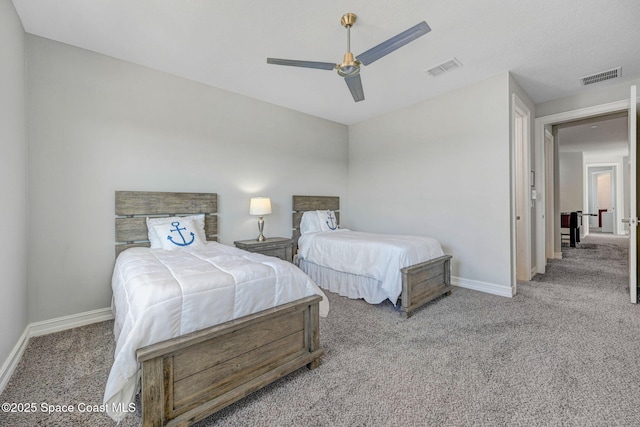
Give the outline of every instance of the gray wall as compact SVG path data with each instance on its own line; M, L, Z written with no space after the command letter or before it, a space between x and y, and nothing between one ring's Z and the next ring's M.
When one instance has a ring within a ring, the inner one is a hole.
M583 190L584 186L584 165L582 152L559 152L559 179L560 201L560 212L570 212L583 210L584 198Z
M29 236L29 320L33 322L108 307L111 296L110 280L114 261L114 190L131 190L217 192L219 196L219 240L225 244L257 236L257 219L248 215L250 197L257 194L272 197L273 214L265 217L265 235L270 236L291 236L291 195L296 194L332 194L347 197L348 130L346 126L320 119L81 49L28 35L29 208L31 213Z
M0 189L0 200L2 200L0 212L1 234L3 243L0 247L0 269L1 273L0 288L0 349L0 366L6 360L24 331L27 324L27 280L26 275L27 245L27 165L26 161L27 143L25 116L25 37L22 25L10 0L0 0L0 101Z
M441 242L446 253L453 255L452 269L456 280L478 282L509 290L511 286L510 231L510 109L509 74L505 74L380 117L349 127L349 216L344 225L355 230L433 236Z

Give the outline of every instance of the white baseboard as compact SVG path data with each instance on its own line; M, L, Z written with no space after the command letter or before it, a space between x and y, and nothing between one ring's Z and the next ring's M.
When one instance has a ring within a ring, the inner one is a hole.
M113 319L112 308L105 308L77 314L28 324L23 333L6 360L0 368L0 393L2 393L19 362L25 350L30 338L90 324Z
M491 294L510 298L513 297L513 290L510 286L506 286L485 282L468 279L452 276L451 279L451 283L452 285L487 293Z
M0 368L0 393L2 393L19 362L25 350L29 337L28 333L29 327L28 325L27 327L21 336L6 360Z
M29 336L31 337L44 335L90 324L113 319L113 314L111 308L100 309L76 314L48 320L32 323L28 326L29 330Z
M556 259L560 259L564 258L562 256L562 252L555 252L554 257Z

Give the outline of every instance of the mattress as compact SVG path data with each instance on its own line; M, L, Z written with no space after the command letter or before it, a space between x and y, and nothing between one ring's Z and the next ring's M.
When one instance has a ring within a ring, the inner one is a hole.
M128 408L138 390L140 374L135 352L139 348L313 295L321 295L320 316L326 316L329 310L328 301L323 293L308 276L292 264L277 258L249 252L213 242L201 246L169 251L160 249L132 248L122 252L116 261L112 281L113 294L112 307L115 318L114 332L116 341L114 361L105 389L104 402L110 416L117 421L125 416L126 412L115 411L114 408Z
M367 278L368 289L364 291L353 285L341 285L318 282L318 285L330 290L337 289L340 294L352 298L364 298L368 303L376 304L388 299L395 305L402 291L402 281L401 268L440 257L444 255L441 245L436 239L422 236L411 236L358 232L346 229L339 229L334 231L306 233L299 238L297 255L303 267L313 275L315 266L323 267L336 271ZM370 284L375 281L379 282L379 289L373 289Z

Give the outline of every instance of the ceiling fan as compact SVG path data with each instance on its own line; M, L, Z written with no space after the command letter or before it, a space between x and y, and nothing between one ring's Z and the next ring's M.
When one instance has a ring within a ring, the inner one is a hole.
M273 58L267 58L267 63L271 64L293 66L329 70L336 70L339 75L344 78L347 85L356 103L365 99L361 79L359 74L361 65L368 65L429 32L431 29L425 21L421 22L405 31L379 44L354 58L350 50L350 29L355 23L357 18L355 14L351 13L347 13L341 17L341 23L347 30L347 51L344 55L343 62L338 64L326 62L305 61Z

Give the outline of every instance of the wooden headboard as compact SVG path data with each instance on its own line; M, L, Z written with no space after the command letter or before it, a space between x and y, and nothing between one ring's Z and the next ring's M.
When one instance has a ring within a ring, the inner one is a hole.
M199 214L205 214L205 232L207 241L217 241L217 193L187 193L165 192L115 191L115 230L116 256L122 251L131 247L149 247L148 234L146 223L146 217L179 216Z
M340 224L340 215L339 211L340 207L340 198L336 196L317 196L293 195L292 206L293 211L292 220L293 231L292 236L294 240L294 253L297 253L298 241L300 234L300 225L303 213L306 211L325 210L334 210L336 215L336 219Z

